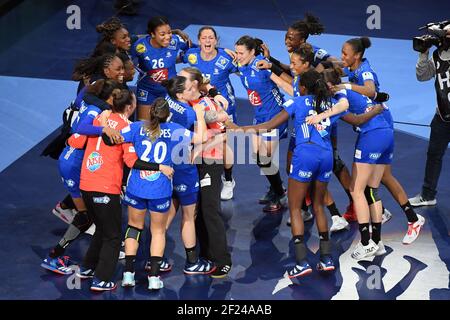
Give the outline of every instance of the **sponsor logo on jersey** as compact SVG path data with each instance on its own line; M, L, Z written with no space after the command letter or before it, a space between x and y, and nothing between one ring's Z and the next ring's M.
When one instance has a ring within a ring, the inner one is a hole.
M262 104L262 100L258 92L257 92L253 90L247 89L248 97L248 98L250 102L253 106L258 106Z
M188 62L191 64L197 64L198 61L197 56L196 54L189 54L188 57Z
M88 157L86 162L86 166L89 171L92 172L93 172L99 169L103 163L103 160L101 155L97 152L92 152Z
M72 187L76 184L75 183L72 179L68 179L66 182L66 183L68 187Z
M182 185L177 185L175 186L175 190L178 192L186 192L187 190L187 186L184 184L180 184Z
M355 151L355 155L353 156L357 159L361 159L362 158L362 154L361 150L356 149Z
M174 39L173 38L170 42L169 46L167 48L171 50L176 50L176 40Z
M304 171L300 170L298 173L299 176L303 178L310 178L312 176L312 172L310 171Z
M144 180L151 181L149 182L157 180L160 177L161 173L162 172L156 171L141 170L140 173L140 178Z
M255 77L255 73L253 69L251 72L251 77Z
M327 179L331 177L332 171L329 171L324 173L324 177Z
M170 206L170 200L166 201L165 203L157 205L156 208L159 210L164 210L169 208Z
M143 44L141 43L137 45L136 48L136 52L140 54L144 53L145 51L146 53L146 46Z
M171 52L167 52L166 54L166 58L170 58L172 56Z
M110 202L110 198L109 197L105 195L106 196L100 197L93 197L93 202L99 204L108 204Z
M163 81L168 79L168 69L164 68L160 69L157 69L149 70L148 74L153 82L160 83Z
M214 75L218 75L219 74L219 70L216 68L215 68L213 73Z
M124 200L126 202L132 205L137 205L137 201L128 197L129 196L125 195Z
M379 159L381 157L381 153L370 153L369 156L370 159L375 160Z

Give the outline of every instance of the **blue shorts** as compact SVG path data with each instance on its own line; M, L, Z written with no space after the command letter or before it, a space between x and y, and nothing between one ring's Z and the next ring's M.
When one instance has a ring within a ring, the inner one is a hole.
M389 128L381 128L362 133L359 134L355 147L354 162L373 164L391 164L392 162L394 146L393 130Z
M287 138L288 128L288 123L286 120L286 122L280 125L279 127L268 132L260 135L263 139L268 141L273 140L279 140ZM266 122L270 120L278 114L276 114L268 116L255 118L253 121L253 125L260 124Z
M195 165L191 165L187 166L179 167L175 166L174 169L175 169L173 179L173 197L178 199L181 205L185 206L197 203L198 198L199 186L199 182L198 171Z
M321 182L328 183L332 175L333 163L333 153L331 149L329 150L312 143L303 143L295 148L291 163L289 179L291 178L301 182L309 182L317 180Z
M58 160L59 172L62 179L64 185L70 194L74 198L81 198L80 187L80 178L82 162L83 162L84 150L71 148L72 147L66 147L61 154Z
M143 105L148 105L152 104L154 100L159 97L165 97L166 93L166 92L161 93L160 95L152 93L147 87L138 85L136 93L137 103Z
M167 213L171 205L171 197L169 197L158 199L144 199L133 195L127 191L125 195L123 200L123 204L128 205L136 209L142 210L146 210L161 213Z

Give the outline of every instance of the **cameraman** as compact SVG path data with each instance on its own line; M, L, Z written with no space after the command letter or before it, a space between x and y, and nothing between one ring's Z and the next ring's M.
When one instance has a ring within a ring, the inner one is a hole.
M435 87L437 98L437 106L436 113L431 123L431 130L428 147L424 181L421 193L414 197L409 199L412 206L427 206L436 205L436 189L442 165L442 159L450 141L450 23L442 29L446 31L446 36L442 38L440 45L433 53L430 59L428 57L429 49L424 52L419 54L419 59L416 68L416 76L419 81L427 81L435 76Z

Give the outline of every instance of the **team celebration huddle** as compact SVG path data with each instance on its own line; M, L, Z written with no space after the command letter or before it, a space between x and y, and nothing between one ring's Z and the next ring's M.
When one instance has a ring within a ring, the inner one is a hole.
M79 85L71 107L65 111L66 118L61 135L47 147L49 154L58 159L59 172L68 194L52 211L69 225L64 235L40 264L43 268L62 275L76 274L80 279L90 279L92 291L113 291L117 286L134 287L138 249L142 242L147 211L150 218L150 258L145 265L148 276L148 290L163 289L162 273L171 271L170 252L166 251L166 233L180 209L181 219L181 239L187 256L183 271L187 277L200 274L222 279L232 271L232 256L228 248L226 229L220 203L241 196L233 191L240 178L233 175L234 158L247 150L245 146L234 147L234 140L250 142L251 165L257 164L268 183L268 192L253 202L263 204L262 211L278 215L288 208L296 264L286 271L289 278L305 277L315 269L325 273L335 271L330 233L348 231L350 222L358 225L361 240L351 251L351 258L359 260L386 254L381 226L390 220L391 214L383 205L378 190L382 183L405 213L403 245L412 244L418 237L426 220L413 210L415 198L409 199L391 169L394 153L394 134L393 121L388 105L389 95L383 91L377 74L363 54L372 46L368 37L351 38L343 43L340 57L335 57L308 42L309 35L319 35L325 30L318 17L307 13L304 18L291 24L285 34L285 46L291 63L287 65L270 55L270 48L263 40L245 34L236 40L233 48L220 48L216 30L209 26L199 27L197 39L191 39L183 31L171 29L169 20L162 16L149 18L146 34L132 35L118 18L111 18L96 27L100 39L90 56L76 62L72 77ZM351 169L339 156L338 121L349 123L357 137ZM239 77L253 108L253 123L245 123L236 115L239 106L230 77ZM304 223L315 218L319 236L319 263L312 267L308 262ZM92 234L89 247L78 267L74 269L65 250L84 233ZM348 198L347 211L341 215L327 186L334 173ZM277 162L280 142L289 144L285 165ZM119 259L125 259L122 279L114 279ZM284 184L280 172L285 169L289 180ZM137 73L137 88L128 86ZM126 230L122 228L123 213L128 219ZM188 64L177 72L176 63Z

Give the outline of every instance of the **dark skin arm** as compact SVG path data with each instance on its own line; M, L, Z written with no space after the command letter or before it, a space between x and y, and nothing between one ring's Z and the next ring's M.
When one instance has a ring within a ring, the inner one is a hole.
M282 124L289 120L289 114L284 110L283 110L275 116L275 117L268 121L257 125L246 126L240 127L230 122L226 122L226 126L231 129L240 129L244 131L244 132L249 131L256 130L254 131L265 130L270 130L276 128Z
M382 105L376 105L368 112L357 115L352 113L349 113L344 116L341 117L342 120L352 125L359 126L365 123L377 115L383 112L384 109Z

